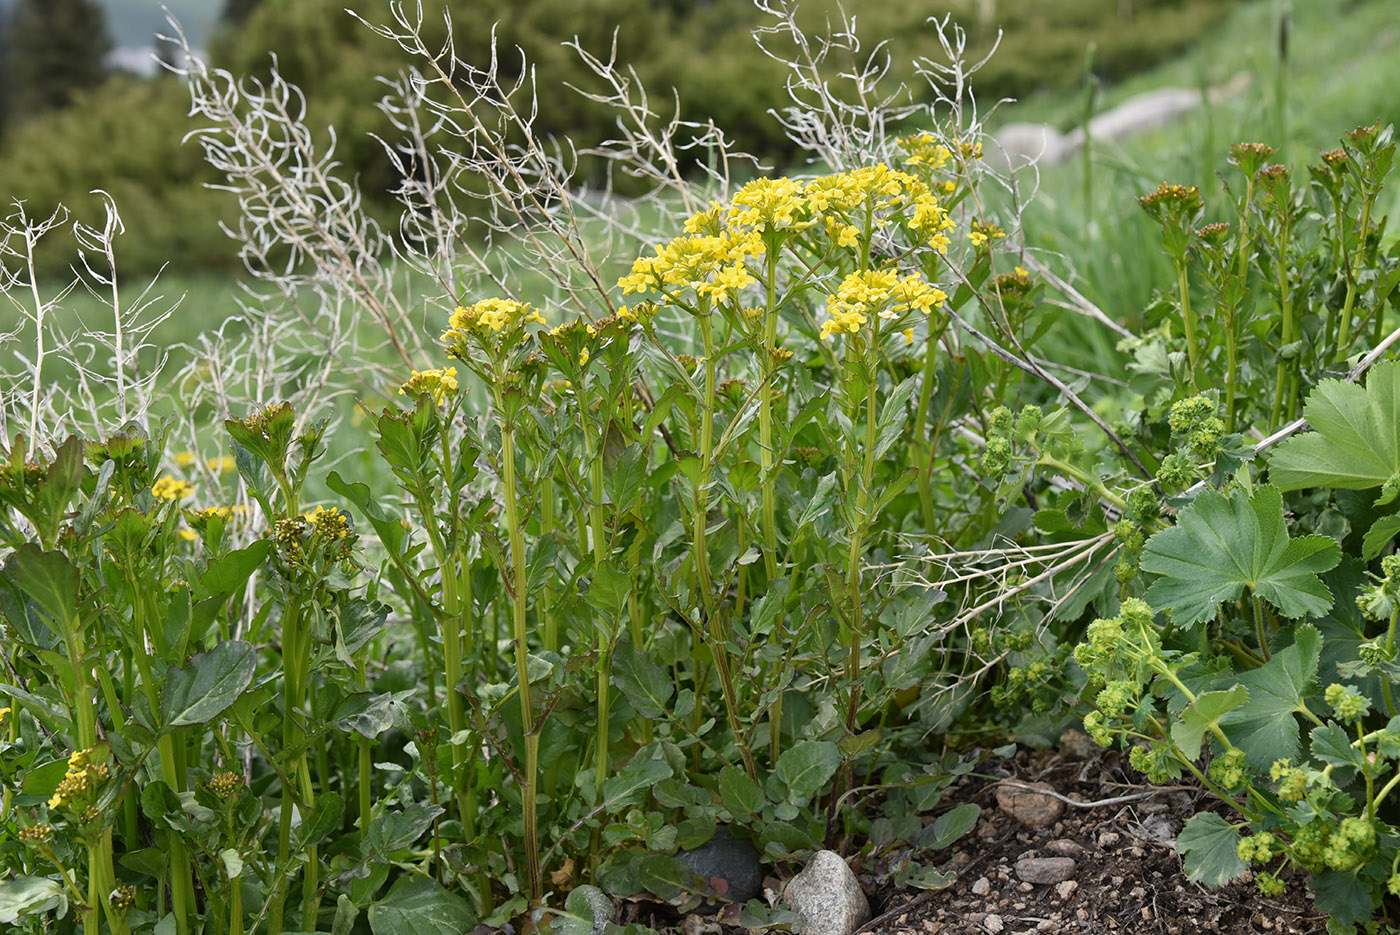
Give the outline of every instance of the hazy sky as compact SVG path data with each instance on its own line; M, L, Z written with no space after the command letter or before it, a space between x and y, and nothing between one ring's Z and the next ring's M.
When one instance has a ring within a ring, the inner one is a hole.
M97 0L107 11L110 30L118 46L148 46L153 44L152 34L166 25L162 6L168 7L180 21L195 46L203 45L223 6L222 0Z

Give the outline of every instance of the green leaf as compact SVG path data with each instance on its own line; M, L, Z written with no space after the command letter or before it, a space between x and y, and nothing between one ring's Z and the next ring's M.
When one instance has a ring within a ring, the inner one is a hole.
M729 766L720 771L718 783L721 801L737 821L745 822L762 808L764 801L763 792L757 783L748 777L744 770L736 766Z
M647 891L664 900L671 900L691 890L693 873L674 857L662 854L654 854L643 858L638 865L638 874L640 883Z
M271 539L262 539L243 549L230 552L221 558L210 561L206 570L201 577L201 581L211 594L233 594L244 586L251 575L265 560L272 543Z
M1309 395L1303 414L1314 431L1293 437L1278 446L1270 460L1270 481L1285 491L1317 486L1347 489L1364 489L1381 485L1400 470L1400 362L1387 361L1373 368L1364 387L1338 380L1323 380Z
M1246 753L1249 764L1257 770L1267 770L1276 759L1297 757L1299 745L1299 729L1294 713L1313 689L1320 657L1321 639L1315 627L1307 625L1296 628L1293 644L1275 653L1270 661L1260 668L1241 673L1237 680L1249 691L1249 702L1222 717L1220 722L1231 740Z
M400 811L381 815L371 822L367 843L373 851L382 853L396 851L411 846L433 823L445 811L440 805L414 804Z
M669 704L675 687L670 672L652 661L645 653L634 648L629 641L623 640L618 643L614 650L612 672L613 681L641 717L651 720L659 719L667 715Z
M673 768L660 754L648 755L655 747L643 748L632 761L617 774L606 779L603 786L603 798L609 810L614 812L625 805L637 804L643 799L643 793L662 780L673 776Z
M1375 910L1375 900L1369 887L1359 879L1356 872L1325 871L1312 877L1309 883L1317 909L1329 916L1331 921L1343 926L1351 926L1371 920Z
M187 667L169 669L166 674L162 706L162 715L165 726L169 728L205 723L229 707L252 682L255 668L255 650L251 643L243 641L227 641L219 644L211 651L194 656Z
M3 574L12 584L33 601L48 619L49 626L60 636L75 631L80 623L77 601L81 574L62 553L46 552L34 543L24 543L10 556L4 567Z
M604 614L615 617L621 610L632 587L630 576L616 569L610 561L602 561L595 569L585 598L589 604Z
M356 692L347 696L334 711L335 726L344 731L355 732L368 739L374 739L393 725L392 693L377 694L366 692Z
M1181 748L1187 759L1194 760L1199 758L1204 735L1218 727L1221 716L1245 703L1249 698L1249 691L1242 685L1236 685L1229 690L1211 691L1197 695L1194 701L1182 711L1179 719L1171 728L1172 739Z
M1360 769L1365 766L1365 757L1360 749L1352 745L1352 738L1342 726L1333 721L1312 730L1310 734L1312 756L1334 766Z
M612 919L598 917L597 906L609 904L608 897L597 887L590 885L581 885L570 892L565 903L566 914L557 915L553 920L551 928L552 935L592 935L608 924Z
M839 767L841 760L839 747L834 743L822 741L800 741L782 753L779 757L774 776L787 790L787 798L794 806L803 806L826 785Z
M945 849L975 827L980 816L980 806L972 803L964 803L956 806L936 819L916 834L912 843L921 849L940 850Z
M902 436L905 423L908 417L907 404L911 396L922 380L922 373L905 379L896 387L885 401L879 419L879 433L875 448L874 456L877 460L881 459Z
M1170 608L1178 625L1187 626L1213 618L1221 602L1235 600L1248 588L1277 608L1286 617L1324 614L1332 605L1332 595L1317 575L1337 565L1341 552L1336 542L1325 535L1290 539L1285 526L1281 493L1275 487L1260 487L1251 495L1237 488L1228 499L1215 491L1204 491L1180 515L1176 526L1155 534L1146 544L1140 567L1162 577L1149 588L1145 598L1156 608Z
M479 920L465 899L447 890L430 877L421 875L399 877L384 898L369 906L368 919L373 935L465 935Z
M1236 829L1217 814L1206 812L1194 816L1185 823L1176 844L1179 853L1183 855L1185 868L1189 879L1213 888L1222 886L1240 877L1248 870L1237 854L1239 835Z
M35 915L57 909L57 917L62 918L66 913L68 902L63 887L58 881L43 877L20 876L0 883L0 924L13 924L24 915Z
M329 791L318 798L308 815L304 816L296 834L296 847L303 848L314 846L340 826L344 811L344 804L341 794Z
M1379 518L1372 525L1364 536L1362 548L1362 556L1368 561L1378 556L1400 531L1400 516L1391 515Z

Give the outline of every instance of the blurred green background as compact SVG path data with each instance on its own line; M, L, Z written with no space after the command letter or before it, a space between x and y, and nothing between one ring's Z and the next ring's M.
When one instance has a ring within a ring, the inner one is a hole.
M917 96L927 90L908 63L939 52L929 17L949 14L969 31L974 61L1000 37L1000 49L973 81L982 111L1009 97L989 118L993 129L1009 121L1043 121L1065 131L1133 94L1166 86L1194 89L1232 85L1235 93L1163 129L1120 142L1095 141L1087 153L1041 173L1036 207L1025 220L1031 240L1101 266L1095 299L1129 306L1146 300L1159 260L1150 245L1123 255L1139 227L1134 196L1169 175L1208 186L1232 140L1265 139L1304 159L1354 125L1400 114L1400 5L1392 0L865 0L850 5L866 43L887 39L897 73ZM205 187L215 179L195 143L181 140L195 125L179 78L115 72L103 63L139 61L161 19L158 0L0 0L0 204L23 197L30 215L47 214L61 203L89 223L101 219L95 188L113 194L127 226L119 260L125 276L146 276L165 265L172 292L190 288L193 299L167 328L180 338L218 321L232 308L232 283L240 274L235 245L219 229L237 210L229 195ZM585 48L605 53L617 29L618 59L632 65L664 112L676 87L684 117L715 120L738 145L780 169L802 165L770 111L785 104L782 67L757 49L748 33L766 17L748 0L424 0L430 24L449 11L462 58L485 60L493 23L502 49L519 45L538 67L541 132L569 136L580 149L610 136L614 115L564 89L566 82L593 89L598 82L560 42L576 35ZM310 124L338 129L338 156L376 209L388 212L392 173L371 133L386 130L376 75L395 73L409 63L401 52L343 12L348 0L165 0L215 66L240 74L264 74L274 53L284 75L307 92ZM74 255L72 237L53 236L39 258L46 276L65 278ZM1117 256L1074 249L1103 229L1114 229ZM837 8L831 0L807 0L801 16L817 27ZM385 0L351 0L348 4L373 20L387 17ZM1282 113L1287 140L1275 140Z

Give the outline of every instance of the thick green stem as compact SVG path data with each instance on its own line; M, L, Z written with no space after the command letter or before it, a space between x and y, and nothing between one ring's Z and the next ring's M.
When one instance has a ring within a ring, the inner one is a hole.
M701 468L693 488L693 530L692 555L697 593L706 617L714 664L719 678L727 719L750 779L757 780L757 767L751 751L745 740L738 714L738 703L729 662L724 623L715 603L706 542L708 515L708 489L713 469L713 425L717 402L717 367L716 352L710 319L708 313L698 316L705 353L705 376L704 401L700 424L700 446Z
M878 379L873 367L868 365L866 375L867 385L864 403L866 421L862 463L856 497L853 526L850 537L846 573L847 596L849 611L850 640L846 663L846 677L851 694L846 720L848 732L854 734L857 728L861 693L861 656L864 627L861 571L864 539L871 518L867 515L870 499L869 495L874 473L878 407ZM852 422L857 421L858 403L852 407ZM853 466L857 452L849 452L847 461ZM872 331L870 338L873 352L875 335Z
M557 622L554 611L557 595L554 575L547 575L545 581L543 599L544 603L540 611L542 626L542 641L545 649L552 652L557 652L559 648ZM555 477L552 469L543 478L541 485L541 516L540 525L542 538L548 539L553 534L555 523Z
M512 582L511 604L518 688L525 752L522 780L522 797L527 874L532 900L540 899L543 891L538 842L536 793L538 781L538 759L539 739L534 718L528 669L528 637L526 616L527 576L524 536L520 521L515 463L516 454L514 426L508 416L501 424L502 442L503 490L509 539Z
M1351 341L1350 330L1355 299L1357 292L1356 270L1361 262L1369 233L1370 219L1373 202L1369 198L1364 203L1355 262L1346 263L1345 271L1347 282L1347 290L1339 326L1337 351L1334 360L1338 363L1345 362ZM1339 211L1338 224L1341 224L1341 215ZM1378 318L1381 312L1378 308L1377 312Z
M1191 306L1186 264L1183 258L1176 262L1178 278L1179 299L1182 313L1184 334L1187 347L1189 365L1193 390L1198 389L1198 358L1195 316Z
M1295 327L1291 291L1289 287L1287 265L1289 231L1286 221L1279 234L1278 254L1276 273L1281 307L1282 325L1280 352L1295 340ZM1276 370L1276 385L1270 425L1271 429L1277 429L1285 412L1284 401L1288 404L1286 410L1290 418L1294 408L1295 396L1290 390L1292 378L1288 361L1280 354Z
M600 801L604 783L610 771L610 750L609 727L612 639L616 621L608 620L604 626L595 627L598 658L596 673L596 700L597 726L595 748L595 789ZM602 506L605 495L601 426L596 443L589 432L589 426L584 427L586 453L590 461L590 502L588 508L590 543L596 573L610 558L604 528Z

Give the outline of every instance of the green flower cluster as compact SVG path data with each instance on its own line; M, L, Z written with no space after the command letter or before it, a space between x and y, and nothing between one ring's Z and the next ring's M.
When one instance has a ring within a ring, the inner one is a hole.
M1237 791L1245 786L1249 778L1245 753L1237 747L1232 747L1210 761L1209 772L1210 778L1229 791Z
M1301 802L1306 795L1308 784L1307 774L1301 769L1291 766L1290 759L1280 759L1273 763L1270 770L1270 778L1279 784L1278 795L1284 800L1293 804Z
M1334 683L1329 685L1324 694L1325 701L1332 707L1337 718L1342 721L1354 721L1362 719L1370 711L1370 702L1351 687Z
M1237 854L1242 861L1252 864L1266 864L1275 857L1276 840L1270 832L1263 832L1243 838L1237 844Z

